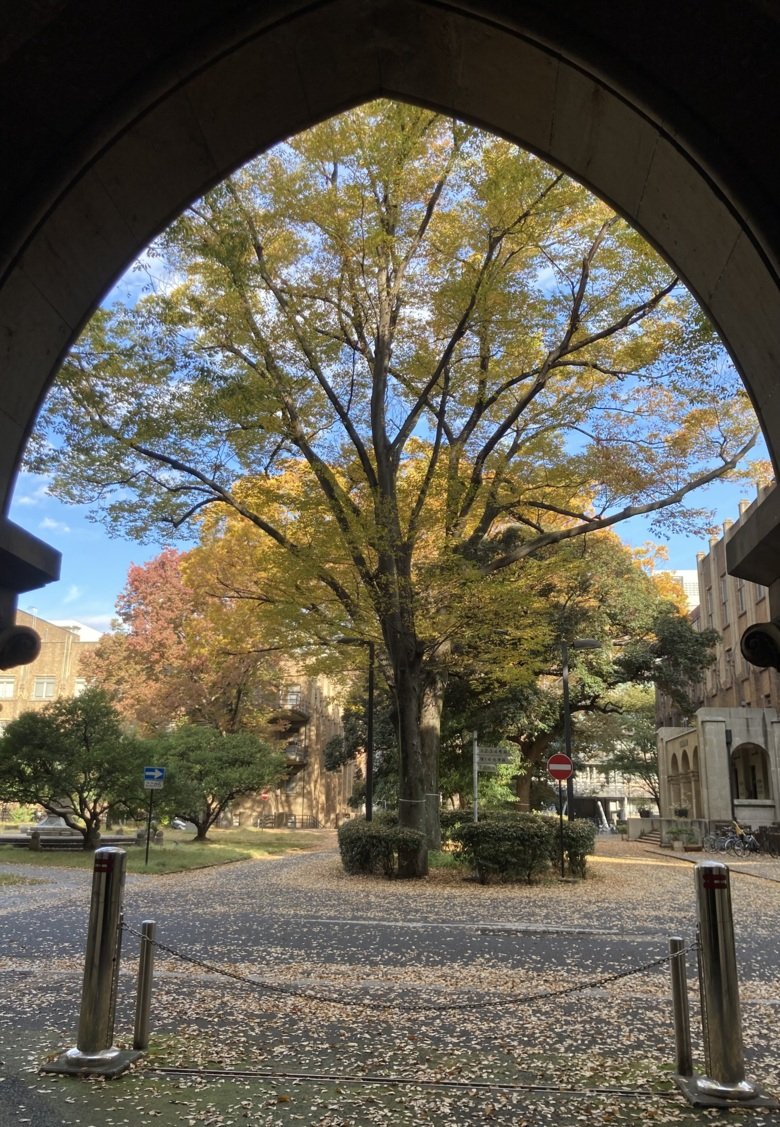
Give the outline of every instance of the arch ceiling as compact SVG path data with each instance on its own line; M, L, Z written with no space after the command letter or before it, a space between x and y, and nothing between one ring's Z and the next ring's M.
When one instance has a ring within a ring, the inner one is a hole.
M0 131L6 151L0 189L0 494L6 507L15 468L42 398L68 346L107 289L140 250L183 206L259 150L351 105L379 95L420 102L489 128L537 152L587 184L638 227L680 272L720 330L745 381L773 453L780 453L780 227L779 102L776 83L780 36L779 0L658 1L650 7L618 0L535 2L524 0L177 0L96 6L84 0L39 0L33 6L0 0ZM52 554L6 522L0 528L0 587L20 591L39 584L57 566ZM780 572L765 550L762 575L743 573L769 584ZM765 548L780 521L766 520L759 545Z

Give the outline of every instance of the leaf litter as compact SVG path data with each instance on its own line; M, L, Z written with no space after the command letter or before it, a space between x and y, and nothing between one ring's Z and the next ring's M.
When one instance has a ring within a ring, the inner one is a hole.
M75 1043L86 923L85 886L66 881L38 898L33 890L0 915L5 955L0 961L1 1023L9 1068L28 1082L38 1098L56 1100L64 1123L257 1124L401 1124L534 1123L780 1123L780 1117L764 1111L692 1111L671 1084L673 1044L668 976L664 965L609 983L593 985L609 973L639 966L665 953L668 935L694 936L695 918L692 866L629 843L602 839L585 883L479 886L443 869L420 885L344 876L335 852L178 875L175 881L128 877L124 911L131 928L154 917L162 943L253 981L242 983L160 952L156 964L151 1050L124 1079L107 1083L37 1076L41 1060ZM780 1011L780 884L735 873L732 882L748 1075L770 1090L780 1091L780 1063L776 1058ZM129 1041L133 1018L136 940L125 935L116 1040ZM577 993L525 1002L507 1000L559 990L578 985ZM693 959L688 962L694 1030L699 1028ZM34 933L30 951L17 937ZM698 1036L693 1049L703 1068Z

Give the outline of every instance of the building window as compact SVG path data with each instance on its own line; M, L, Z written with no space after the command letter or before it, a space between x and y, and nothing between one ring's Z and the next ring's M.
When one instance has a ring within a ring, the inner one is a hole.
M713 604L712 587L706 589L706 607L708 623L711 628L713 624Z
M15 683L15 677L0 677L0 699L11 699L14 697Z
M292 710L301 710L303 696L300 685L291 685L282 690L281 699L282 707Z
M736 591L737 605L739 613L744 613L746 609L745 601L744 582L740 579L738 582Z
M49 700L54 699L55 695L56 681L55 677L39 676L34 679L32 694L32 699L37 700Z
M755 585L757 589L756 600L757 602L763 600L766 596L767 592L767 588L760 584Z
M87 686L86 679L82 678L77 678L74 683L74 696L77 697L81 695L85 690Z

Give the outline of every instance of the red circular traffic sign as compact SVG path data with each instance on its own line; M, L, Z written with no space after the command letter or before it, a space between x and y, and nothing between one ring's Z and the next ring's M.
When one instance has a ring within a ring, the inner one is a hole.
M547 762L547 770L551 777L559 781L567 780L573 773L573 764L571 758L567 755L563 753L557 753L549 758Z
M260 797L261 801L266 801L270 798L270 793L267 789L261 790Z

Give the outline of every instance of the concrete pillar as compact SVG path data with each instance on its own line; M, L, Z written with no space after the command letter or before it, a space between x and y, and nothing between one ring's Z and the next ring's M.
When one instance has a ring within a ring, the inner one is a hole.
M706 806L708 819L722 821L731 821L730 773L731 766L726 741L726 730L729 724L725 718L715 718L700 720L701 737L699 747L699 757L700 765L706 757L708 768Z

